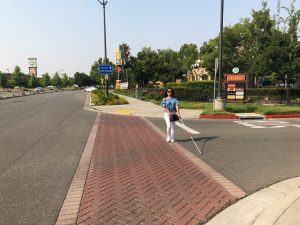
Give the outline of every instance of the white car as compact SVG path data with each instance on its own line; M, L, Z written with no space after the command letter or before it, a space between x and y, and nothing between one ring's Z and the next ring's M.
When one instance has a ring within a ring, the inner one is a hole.
M44 89L42 87L38 87L33 90L37 93L45 92L44 91Z
M97 90L97 88L93 86L89 87L87 87L83 90L86 92L90 92L96 90Z

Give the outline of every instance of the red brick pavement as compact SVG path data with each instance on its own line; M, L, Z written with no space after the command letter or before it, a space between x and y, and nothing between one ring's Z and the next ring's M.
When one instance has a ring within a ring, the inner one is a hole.
M81 225L90 224L128 224L132 225L137 224L174 224L178 225L185 224L189 225L202 223L235 198L213 179L201 171L198 166L190 160L170 143L165 142L164 138L155 131L143 120L137 117L107 114L102 114L100 120L90 167L80 207L77 223Z

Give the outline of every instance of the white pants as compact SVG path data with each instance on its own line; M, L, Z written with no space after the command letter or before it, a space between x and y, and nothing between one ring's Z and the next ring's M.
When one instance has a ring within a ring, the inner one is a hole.
M170 118L168 113L166 112L165 111L164 116L167 127L167 141L173 141L174 139L174 131L175 121L170 121Z

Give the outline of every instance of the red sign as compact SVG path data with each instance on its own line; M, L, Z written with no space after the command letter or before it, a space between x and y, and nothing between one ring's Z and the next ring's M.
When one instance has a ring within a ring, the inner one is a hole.
M122 67L121 66L117 66L117 72L120 73L122 72Z
M246 79L246 75L235 75L231 74L226 76L227 81L245 81Z

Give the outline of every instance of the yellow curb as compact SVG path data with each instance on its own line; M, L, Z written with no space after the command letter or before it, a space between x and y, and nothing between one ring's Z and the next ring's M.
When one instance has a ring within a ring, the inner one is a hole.
M136 111L134 110L120 109L121 110L117 110L112 113L124 115L129 115L134 112Z

